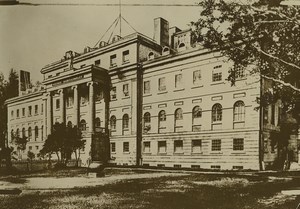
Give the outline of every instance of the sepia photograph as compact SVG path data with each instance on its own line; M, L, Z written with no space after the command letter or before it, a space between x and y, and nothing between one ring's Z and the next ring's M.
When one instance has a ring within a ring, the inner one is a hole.
M300 209L300 0L64 0L0 0L0 209L137 209Z

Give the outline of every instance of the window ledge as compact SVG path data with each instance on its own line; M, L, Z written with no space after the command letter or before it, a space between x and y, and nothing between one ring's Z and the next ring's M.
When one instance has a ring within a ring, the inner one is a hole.
M219 155L224 153L220 151L211 151L210 154L219 154Z
M117 101L117 99L115 98L113 99L109 100L111 101Z
M156 94L160 95L158 94L165 94L169 92L167 91L161 91Z
M184 152L175 152L172 154L177 155L184 155Z
M111 154L116 154L116 152L111 152Z
M179 89L174 89L173 92L184 91L186 89L184 88L177 88Z
M150 93L144 93L144 95L142 96L147 97L152 96L152 94Z
M143 152L143 155L151 155L153 153L149 152Z
M167 155L167 153L165 152L160 152L162 153L158 153L158 155Z
M130 152L123 152L123 154L130 154Z
M202 155L204 153L202 152L192 152L191 155Z
M131 97L129 96L125 96L121 99L125 100L123 99L129 99Z
M214 81L209 85L214 85L225 84L225 82L221 81Z
M230 154L246 154L246 152L244 151L234 151Z
M202 88L204 86L202 85L196 85L195 83L195 86L191 87L191 89Z
M236 78L236 81L243 81L248 79L244 76L245 77L240 78Z
M110 69L118 67L117 66L117 64L112 64L111 66L110 64Z
M125 61L124 60L122 64L127 64L131 62L128 60Z

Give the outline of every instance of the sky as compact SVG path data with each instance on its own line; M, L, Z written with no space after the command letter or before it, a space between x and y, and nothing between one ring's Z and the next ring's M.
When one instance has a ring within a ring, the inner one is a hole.
M93 47L116 18L119 14L119 7L114 5L104 5L108 3L111 4L118 4L120 0L111 0L109 1L99 0L19 0L20 3L30 3L47 4L36 6L22 4L11 6L0 6L0 70L7 78L9 70L13 68L16 70L25 70L31 72L31 78L34 84L37 80L42 81L42 75L40 71L42 67L57 60L61 59L66 51L71 50L78 52L83 52L84 47L89 46ZM137 31L153 38L153 19L157 17L162 17L169 21L170 26L176 26L182 29L186 29L191 21L196 21L200 15L200 10L199 6L188 6L197 4L195 0L187 0L183 1L177 0L122 0L122 15ZM122 21L123 26L122 33L126 33L134 32ZM169 4L165 6L156 6L152 4ZM173 4L179 4L183 6L170 6ZM134 6L131 4L140 4L140 6Z

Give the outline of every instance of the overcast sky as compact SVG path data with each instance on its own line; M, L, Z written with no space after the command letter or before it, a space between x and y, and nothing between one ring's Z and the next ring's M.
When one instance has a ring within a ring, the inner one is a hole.
M119 15L119 6L105 6L104 3L114 4L118 4L120 0L111 0L109 1L99 0L19 0L20 2L53 4L57 3L65 5L50 5L30 6L26 5L6 6L0 6L0 70L7 78L8 72L11 68L18 70L22 69L31 72L32 81L43 80L40 71L43 66L62 58L65 51L70 50L81 52L85 46L94 46L106 30ZM182 29L188 28L188 22L198 20L200 8L197 6L155 6L122 6L122 16L138 31L152 38L153 36L153 19L157 17L162 17L168 20L171 26L177 26ZM159 0L122 0L122 4L180 4L191 5L195 4L196 0L184 0L186 1L172 0L165 1ZM131 32L127 25L122 31ZM75 5L77 3L87 5ZM67 5L68 3L72 3L73 5ZM124 21L121 25L125 26Z

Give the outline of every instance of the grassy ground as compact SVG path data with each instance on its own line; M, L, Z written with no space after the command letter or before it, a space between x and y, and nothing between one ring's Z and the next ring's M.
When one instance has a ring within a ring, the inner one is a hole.
M116 208L129 209L127 208L156 209L229 209L296 209L300 201L300 197L294 196L287 196L280 194L281 190L290 188L300 186L300 182L298 178L271 178L267 175L244 176L233 174L219 175L197 174L193 174L186 176L167 177L127 180L108 185L82 188L77 188L70 190L36 191L37 190L24 192L20 195L0 195L0 209L42 209L49 208L53 209L94 208L108 209L112 208ZM147 173L148 171L135 170L129 169L106 169L106 176L136 173ZM70 170L57 173L43 174L45 176L69 176ZM3 177L2 180L15 181L22 183L22 177ZM72 175L83 175L83 170L73 170Z

